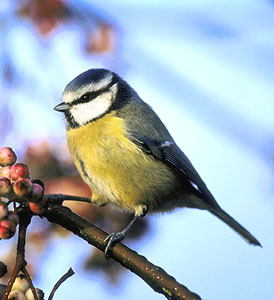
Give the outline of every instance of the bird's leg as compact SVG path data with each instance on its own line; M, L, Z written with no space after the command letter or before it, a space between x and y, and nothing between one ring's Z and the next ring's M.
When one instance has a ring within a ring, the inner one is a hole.
M106 243L105 254L105 258L107 259L109 258L109 254L113 246L117 243L122 241L126 236L130 228L138 221L141 216L134 216L132 220L130 222L125 229L119 232L115 232L108 235L106 239L103 241Z
M126 228L119 232L109 234L105 240L104 241L106 245L105 250L105 258L107 259L109 258L109 254L113 246L117 243L122 241L126 236L131 227L142 217L146 214L147 210L145 207L141 215L135 215L128 225L127 224Z

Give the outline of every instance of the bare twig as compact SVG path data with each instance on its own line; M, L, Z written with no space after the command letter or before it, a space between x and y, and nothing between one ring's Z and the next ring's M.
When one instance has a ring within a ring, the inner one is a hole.
M63 194L46 194L46 196L48 200L49 204L63 204L64 201L69 201L67 200L73 201L84 202L91 203L91 202L90 198L85 197L75 196Z
M52 300L54 295L56 291L62 283L70 277L76 273L71 269L73 268L70 268L58 281L54 286L52 290L48 299L48 300Z
M126 268L130 270L140 277L155 291L164 295L166 298L174 300L202 300L197 294L193 293L186 287L177 282L174 278L167 274L163 269L152 264L144 257L120 243L117 243L113 248L110 256ZM107 236L107 234L81 217L72 212L69 208L61 206L55 206L44 215L51 222L57 223L85 240L90 244L96 247L102 251L104 251L105 247L104 241Z
M37 294L37 293L34 286L33 285L32 280L26 268L24 267L23 266L22 271L25 276L26 280L27 280L29 285L31 289L35 300L39 300Z

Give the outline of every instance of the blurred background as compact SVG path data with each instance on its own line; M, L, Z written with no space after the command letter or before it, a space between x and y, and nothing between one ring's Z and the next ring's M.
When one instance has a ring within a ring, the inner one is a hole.
M64 119L52 109L59 102L65 85L77 75L90 68L101 67L108 68L118 73L132 85L143 99L151 105L167 126L178 144L190 159L222 207L259 239L264 248L251 247L228 227L209 213L196 210L181 209L169 214L149 216L137 224L125 243L162 268L204 299L267 299L274 300L274 190L273 186L274 142L274 1L266 0L216 1L146 0L133 1L117 0L94 1L66 0L22 0L14 1L0 0L0 147L7 146L15 149L21 161L29 165L33 178L39 178L45 182L48 193L62 192L75 195L90 196L90 192L75 170L66 146ZM157 294L140 279L111 260L105 262L102 255L83 241L62 229L36 217L29 230L27 249L27 258L35 286L43 289L47 297L59 277L72 267L77 273L62 285L56 294L54 299L164 299L162 295ZM108 232L122 228L128 221L128 215L119 214L108 207L96 209L92 205L65 203ZM0 242L0 258L12 268L14 261L15 239Z

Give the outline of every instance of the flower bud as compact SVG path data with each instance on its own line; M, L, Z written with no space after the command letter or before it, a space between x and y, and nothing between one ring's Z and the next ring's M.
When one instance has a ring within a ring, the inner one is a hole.
M0 239L8 239L12 237L15 234L16 226L11 220L3 219L5 220L0 221Z
M13 185L13 190L16 196L16 198L21 198L25 197L30 194L30 193L32 189L32 184L30 180L26 178L20 178L16 180Z
M8 300L26 300L26 298L23 292L22 292L18 290L14 290L12 291L11 291L8 297Z
M15 163L11 168L11 181L13 181L13 182L20 178L29 178L30 176L30 172L28 166L22 163Z
M34 297L31 289L29 288L26 292L25 294L26 300L34 300ZM44 298L44 293L41 289L37 288L35 288L38 299L39 300L43 300Z
M4 265L4 263L0 261L0 278L2 278L7 272L7 267L5 263Z
M12 290L20 291L24 293L29 289L29 284L25 276L23 275L25 274L20 273L16 278L14 282L11 290L14 291Z
M17 158L16 155L12 149L8 147L5 147L0 149L0 165L3 166L8 166L13 165L16 161Z
M6 178L10 179L11 177L11 166L4 166L6 167L2 167L0 170L0 176L6 177Z
M47 199L45 196L41 199L42 200L36 203L32 202L29 202L29 206L32 212L36 214L41 215L45 213L48 207L48 204Z
M11 189L11 184L8 178L4 177L0 177L0 196L6 196L10 193Z
M8 209L7 205L3 202L0 201L0 221L7 217L8 215Z

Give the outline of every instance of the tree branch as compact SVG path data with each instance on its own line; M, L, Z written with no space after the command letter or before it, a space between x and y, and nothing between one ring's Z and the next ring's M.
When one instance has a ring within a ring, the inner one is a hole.
M76 196L69 195L65 194L46 194L47 199L50 205L51 204L57 204L62 205L64 201L75 201L82 202L91 203L91 199L86 197Z
M48 299L48 300L52 300L56 291L64 281L65 281L70 277L76 273L71 269L73 268L70 268L58 281L54 286L52 290Z
M35 300L39 300L37 294L37 293L33 284L31 277L28 272L26 268L24 267L23 266L22 271L23 273L28 282L32 292L34 299Z
M4 300L8 299L9 294L11 290L13 284L16 278L20 271L22 271L28 281L33 292L34 298L36 300L38 300L36 292L33 286L32 281L25 267L26 267L27 264L25 260L25 252L26 234L27 228L30 223L32 215L32 214L29 210L23 209L16 212L18 213L19 221L19 226L18 239L17 246L16 261L12 274L10 278L5 292L2 298L2 300Z
M164 295L167 299L178 300L202 300L197 294L193 293L186 287L177 282L174 278L169 275L161 268L150 263L144 256L140 256L139 254L120 243L117 243L112 249L110 256L122 265L140 277L155 291ZM48 210L44 215L49 221L58 224L82 238L90 244L104 252L105 246L104 241L107 236L107 234L83 218L72 212L69 208L62 206L57 206Z

